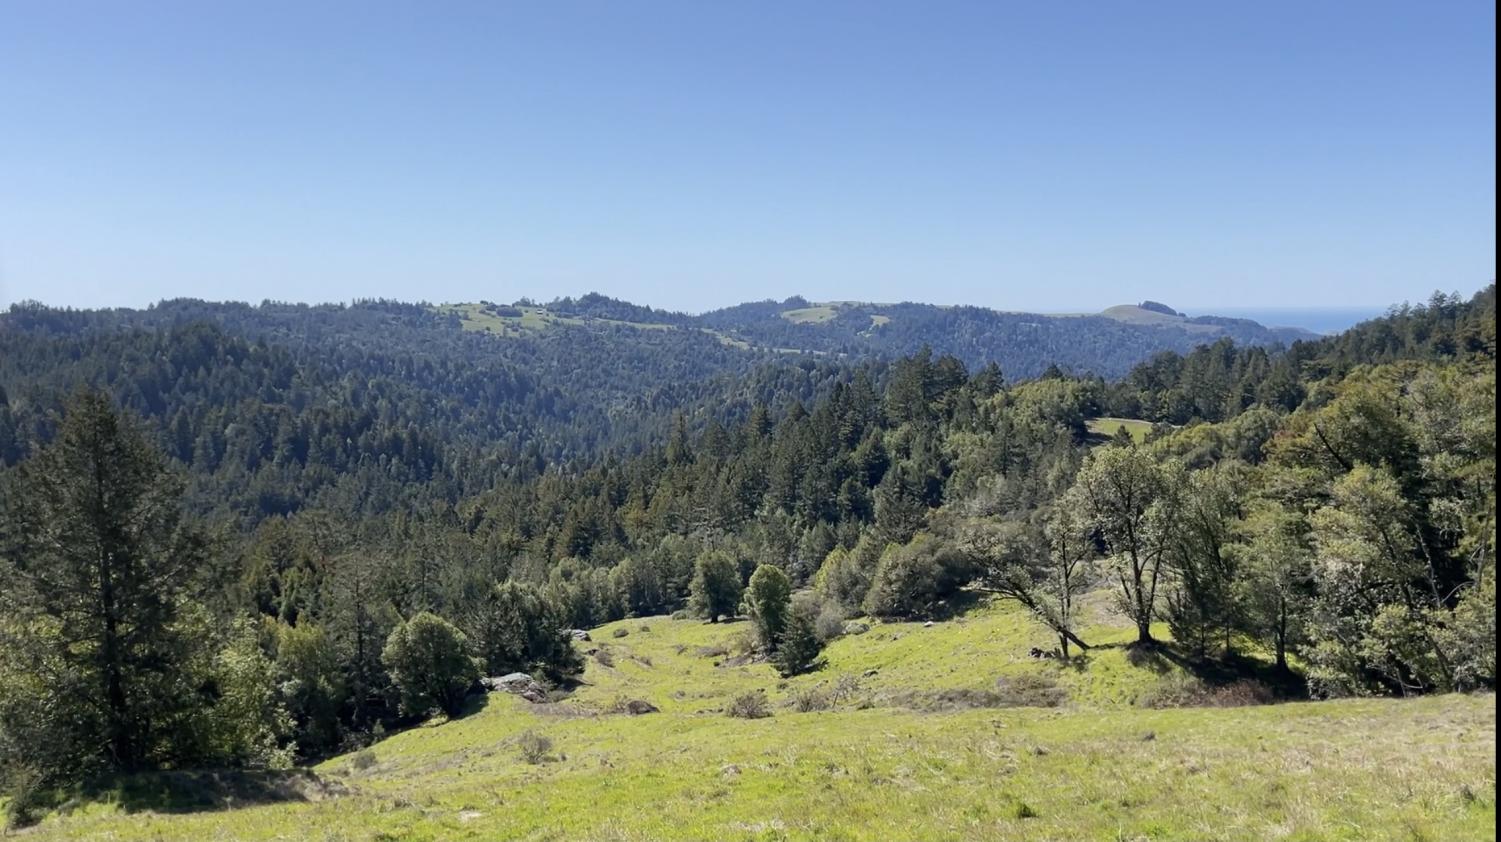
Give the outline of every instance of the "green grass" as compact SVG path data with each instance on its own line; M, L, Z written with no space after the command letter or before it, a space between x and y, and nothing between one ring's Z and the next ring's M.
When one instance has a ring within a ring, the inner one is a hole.
M498 316L485 310L485 305L477 303L465 303L438 306L436 310L443 315L453 314L459 316L464 330L500 336L517 336L539 332L558 325L580 326L593 323L624 326L645 330L673 330L675 326L662 323L644 323L610 319L587 319L554 314L543 307L527 306L516 308L521 311L521 316Z
M584 685L565 702L540 707L498 694L464 718L398 733L370 748L374 763L361 770L349 755L315 767L324 786L293 800L214 811L172 812L95 803L49 819L25 834L36 839L583 840L843 840L1062 839L1239 840L1494 839L1495 799L1495 707L1492 695L1301 703L1245 708L1143 709L1132 702L1178 668L1134 666L1117 644L1130 638L1101 595L1089 601L1083 637L1097 647L1078 668L1028 658L1027 649L1053 643L1046 632L1013 607L989 607L928 627L918 623L873 623L869 632L831 643L824 670L784 682L765 664L726 660L749 625L660 618L624 621L590 632L613 667L589 656ZM1072 696L1062 708L963 708L921 713L899 703L914 691L993 688L999 676L1049 676ZM802 690L832 684L843 675L859 682L857 696L831 710L797 713L787 703ZM761 720L732 719L720 712L736 694L766 691L775 715ZM527 764L516 741L525 733L544 734L553 744L547 762ZM618 698L645 699L663 712L636 717L605 713Z
M1209 334L1223 333L1223 328L1216 325L1190 322L1184 316L1176 316L1145 309L1135 305L1117 305L1106 309L1100 315L1119 321L1135 325L1154 326L1169 326L1178 328L1190 333Z
M1090 433L1107 439L1114 436L1120 427L1125 427L1136 443L1142 443L1152 427L1152 423L1144 420L1114 417L1099 417L1087 421L1087 426Z
M835 318L838 312L838 307L831 305L818 305L805 308L787 310L780 313L781 317L791 322L799 324L814 324L827 322Z

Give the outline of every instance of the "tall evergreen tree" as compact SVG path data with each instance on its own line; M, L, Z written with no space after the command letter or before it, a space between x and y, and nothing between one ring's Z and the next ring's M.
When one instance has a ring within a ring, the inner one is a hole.
M173 753L171 726L194 701L181 679L194 647L203 643L184 633L179 620L194 589L195 573L205 555L203 541L183 518L179 502L183 486L132 419L118 413L104 394L86 390L71 400L56 440L18 468L3 512L5 588L0 589L0 609L8 619L6 644L43 649L77 694L76 703L56 715L76 717L71 726L106 766L118 769L138 769Z

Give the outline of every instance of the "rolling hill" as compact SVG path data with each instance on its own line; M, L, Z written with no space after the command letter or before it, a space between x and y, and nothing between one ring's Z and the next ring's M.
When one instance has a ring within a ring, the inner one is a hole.
M466 715L411 729L303 772L141 776L25 831L36 840L260 839L791 840L1105 839L1368 840L1485 838L1493 826L1495 699L1489 695L1244 705L1228 690L1211 706L1158 707L1197 679L1170 660L1135 662L1110 641L1129 639L1129 630L1096 598L1087 635L1103 645L1073 667L1028 657L1029 647L1049 644L1048 631L1015 608L989 607L943 623L882 622L831 643L823 670L785 681L767 664L738 657L746 624L652 617L621 621L592 630L587 668L574 692L536 705L502 692L472 698ZM731 718L725 711L746 694L765 694L764 718ZM645 701L661 711L631 716L624 702Z

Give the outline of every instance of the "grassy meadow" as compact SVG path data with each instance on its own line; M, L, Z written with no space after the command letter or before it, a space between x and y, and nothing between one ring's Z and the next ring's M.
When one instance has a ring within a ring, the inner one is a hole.
M1102 599L1093 603L1083 635L1094 647L1074 666L1029 656L1052 643L1046 631L1013 607L984 607L940 623L880 623L831 643L822 670L789 681L739 655L749 624L655 618L626 620L593 631L582 685L556 702L536 706L503 693L475 699L467 716L435 721L278 781L140 779L19 833L29 839L191 840L893 840L1015 839L1020 840L1438 840L1495 838L1495 707L1493 695L1287 703L1261 706L1150 708L1142 704L1190 678L1175 660L1132 658L1121 644L1130 637ZM737 697L764 692L768 716L733 719L724 712ZM628 699L649 702L661 711L638 716L617 712Z
M1142 443L1151 430L1152 424L1145 420L1115 417L1097 417L1086 421L1089 433L1104 440L1108 440L1116 434L1119 429L1124 428L1136 443Z

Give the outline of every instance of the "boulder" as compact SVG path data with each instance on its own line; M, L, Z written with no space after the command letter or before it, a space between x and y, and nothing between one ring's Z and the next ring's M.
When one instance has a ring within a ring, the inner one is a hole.
M843 634L848 635L858 635L863 634L869 631L870 626L864 622L854 621L846 622L843 628Z
M481 683L489 692L505 692L517 695L532 703L541 703L547 701L547 693L545 688L527 673L516 672L498 677L489 677L481 679Z
M659 712L659 708L652 704L643 700L633 700L626 701L624 708L626 713L633 715L641 715Z
M582 629L572 629L569 633L574 641L586 642L591 641L591 637L587 631Z

